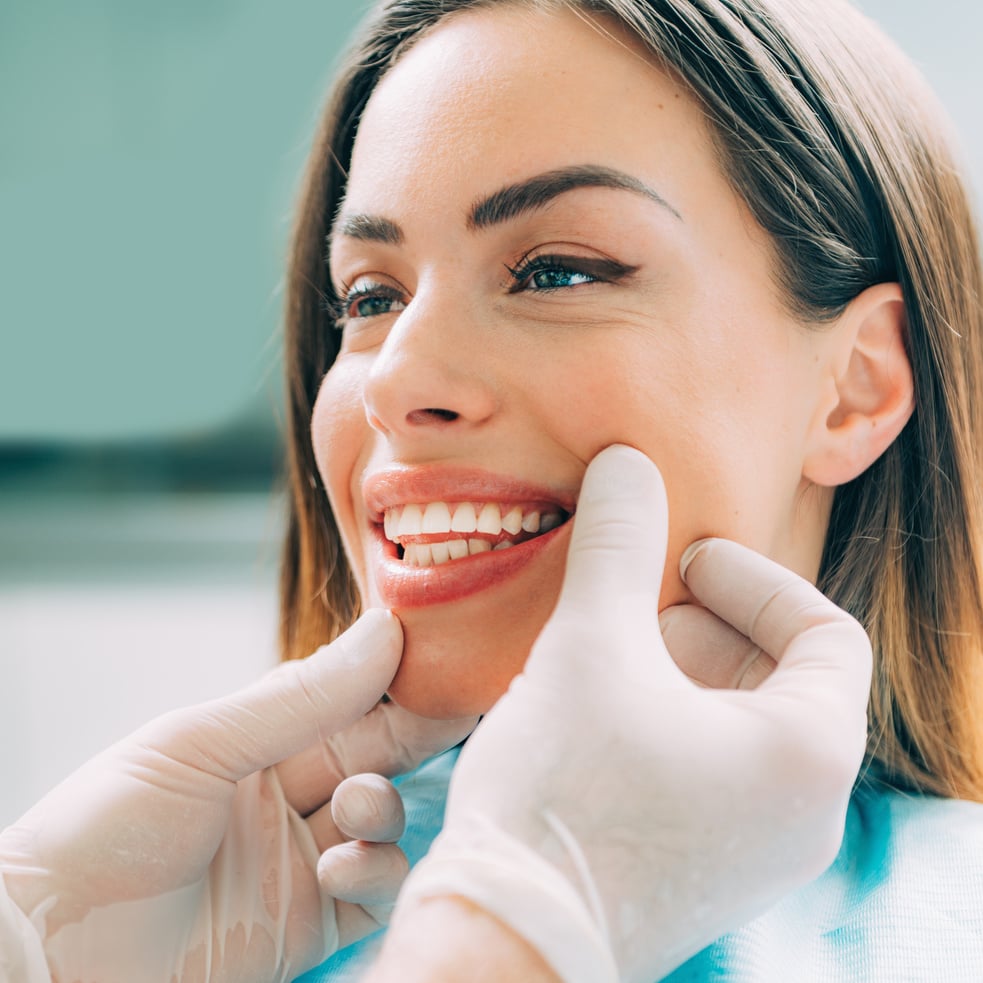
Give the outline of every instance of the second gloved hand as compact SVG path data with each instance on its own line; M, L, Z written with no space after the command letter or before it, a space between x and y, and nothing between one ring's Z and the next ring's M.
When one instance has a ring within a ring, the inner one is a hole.
M400 663L402 636L397 620L383 611L371 611L339 639L303 661L287 663L240 693L162 716L89 761L0 836L0 976L20 981L81 980L113 983L229 981L267 983L290 980L385 920L407 868L395 843L404 821L398 795L381 777L361 772L400 773L463 738L474 721L424 721L391 704L377 704Z
M780 896L819 875L837 853L852 785L863 758L871 665L869 642L860 626L799 577L745 548L722 540L708 540L691 552L685 580L699 601L779 663L757 689L742 692L699 688L674 664L660 634L657 605L666 552L667 519L664 487L655 466L637 451L614 446L592 461L582 487L561 598L519 677L478 727L461 754L451 785L444 831L408 880L396 909L396 920L430 898L462 897L498 918L539 952L564 983L652 983L714 939L760 913Z

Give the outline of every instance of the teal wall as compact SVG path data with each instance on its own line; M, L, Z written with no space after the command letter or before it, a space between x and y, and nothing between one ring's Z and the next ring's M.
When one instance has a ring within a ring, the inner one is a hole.
M272 431L279 400L279 288L291 200L320 98L338 54L369 0L11 0L0 0L0 440L85 443L197 439L233 428L237 434ZM983 6L952 0L859 0L921 63L957 119L971 171L983 172L983 140L979 104Z
M269 428L279 399L279 287L292 198L318 107L337 56L366 5L356 0L85 0L5 0L0 5L0 439L118 440L191 437L249 419Z

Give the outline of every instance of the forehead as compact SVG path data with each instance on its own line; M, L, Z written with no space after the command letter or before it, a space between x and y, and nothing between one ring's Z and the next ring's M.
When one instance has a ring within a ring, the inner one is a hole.
M413 46L377 86L363 114L353 154L347 198L350 204L394 211L433 195L471 187L475 197L508 183L574 163L588 162L629 172L682 202L686 185L696 188L700 176L720 179L703 112L683 84L660 68L636 40L611 22L588 19L570 9L547 10L509 4L451 15Z

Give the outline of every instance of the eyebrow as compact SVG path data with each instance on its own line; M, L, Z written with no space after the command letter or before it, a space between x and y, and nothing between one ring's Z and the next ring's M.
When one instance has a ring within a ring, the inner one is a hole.
M670 211L679 220L682 216L660 194L636 177L615 169L596 165L580 165L553 170L507 187L474 204L468 219L468 227L474 231L507 221L527 212L543 208L557 197L572 190L596 187L627 191L644 196Z
M386 218L364 214L356 214L348 216L340 215L332 226L331 239L340 234L358 240L380 242L399 246L403 241L403 233L399 226L394 222Z
M680 213L657 192L639 179L617 169L596 165L577 165L550 171L506 187L474 203L467 218L467 228L476 231L509 221L523 214L543 208L561 195L573 190L596 187L627 191L644 197L666 209L677 219L682 220ZM332 238L341 235L360 240L399 245L405 240L400 227L390 219L367 214L339 215L332 228Z

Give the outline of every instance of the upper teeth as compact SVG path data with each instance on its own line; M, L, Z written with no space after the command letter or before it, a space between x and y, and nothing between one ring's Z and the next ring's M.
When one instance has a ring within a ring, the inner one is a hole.
M451 503L437 501L426 504L408 504L387 509L384 516L384 529L386 537L394 542L400 542L406 537L453 533L476 533L496 538L503 533L516 537L522 531L533 534L548 531L561 523L562 517L559 511L543 511L540 507L467 502Z

